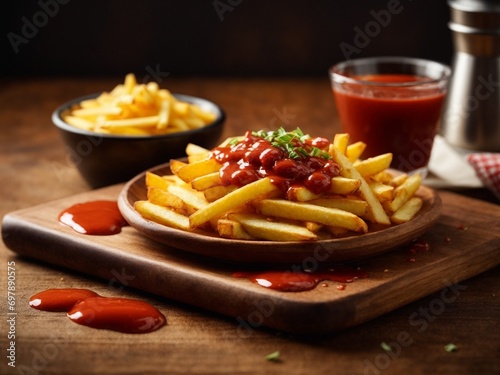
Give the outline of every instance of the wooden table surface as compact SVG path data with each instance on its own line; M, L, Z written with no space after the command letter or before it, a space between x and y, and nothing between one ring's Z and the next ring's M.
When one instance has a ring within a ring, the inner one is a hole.
M237 320L127 288L126 275L117 273L117 280L102 281L85 275L18 257L1 243L0 293L2 322L0 330L1 355L0 374L202 374L216 373L233 374L281 373L296 374L500 374L500 271L498 267L458 284L454 289L457 297L442 304L442 293L438 292L362 325L333 334L318 337L292 335L267 329L244 329ZM118 78L75 78L3 80L0 90L0 215L19 209L89 190L67 157L61 138L50 120L51 112L60 104L75 97L109 89L122 79ZM284 124L290 127L298 126L312 134L330 135L340 128L327 77L292 79L169 78L160 84L172 91L206 97L220 104L228 115L224 136L240 134L247 129L270 128ZM167 316L168 326L153 334L130 335L78 326L58 314L37 311L28 306L29 297L45 288L89 288L101 294L137 298L151 302ZM14 266L9 280L15 281L16 315L14 324L7 310L8 263ZM494 202L494 198L485 190L461 192ZM12 340L15 348L15 368L8 366ZM267 361L265 356L276 351L280 352L279 361ZM457 351L447 352L443 347L451 342L457 346ZM384 351L382 342L392 344L393 352ZM15 333L15 338L9 338L9 333Z

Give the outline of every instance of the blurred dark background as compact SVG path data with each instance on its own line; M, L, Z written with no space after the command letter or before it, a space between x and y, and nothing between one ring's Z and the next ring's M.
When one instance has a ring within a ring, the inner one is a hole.
M204 1L154 0L131 1L125 0L40 0L36 1L9 1L2 4L2 16L1 75L5 77L46 75L119 75L131 72L141 75L236 75L257 76L280 75L325 75L329 66L341 60L378 55L396 55L420 57L450 63L452 52L451 37L447 26L449 11L445 0L325 0L311 1L299 0L277 1L253 0L208 0Z

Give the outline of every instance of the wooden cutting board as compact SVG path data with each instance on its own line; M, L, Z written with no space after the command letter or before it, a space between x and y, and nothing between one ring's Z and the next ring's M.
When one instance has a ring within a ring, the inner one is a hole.
M251 329L266 326L294 333L321 333L334 331L359 324L442 289L445 297L454 292L452 285L500 264L500 206L445 192L440 193L443 204L442 215L436 224L421 238L430 244L430 250L413 254L404 247L358 264L370 277L347 284L344 290L338 288L338 283L328 281L312 290L303 292L282 292L268 289L255 284L248 280L233 277L233 272L244 271L243 265L223 263L168 247L145 237L131 227L125 227L120 234L109 236L91 236L78 234L71 229L58 223L57 217L62 210L73 204L102 199L116 200L123 185L116 185L43 204L6 215L3 220L2 233L5 244L18 254L85 273L164 297L193 305L233 317L239 334L244 335Z

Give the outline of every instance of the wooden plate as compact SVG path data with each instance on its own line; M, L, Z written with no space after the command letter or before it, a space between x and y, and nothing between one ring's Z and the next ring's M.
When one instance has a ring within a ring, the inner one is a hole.
M337 263L364 259L388 252L417 238L427 231L439 218L441 211L441 200L434 190L421 186L416 194L424 199L424 204L418 215L411 222L378 230L372 229L366 234L336 239L316 241L290 242L238 240L221 238L208 232L188 232L168 227L145 219L133 208L134 202L147 199L147 190L145 186L145 171L128 182L121 191L118 200L118 204L121 212L130 225L143 234L159 242L181 250L229 262L264 264L296 264L303 265L321 263ZM171 174L168 162L149 170L160 175Z

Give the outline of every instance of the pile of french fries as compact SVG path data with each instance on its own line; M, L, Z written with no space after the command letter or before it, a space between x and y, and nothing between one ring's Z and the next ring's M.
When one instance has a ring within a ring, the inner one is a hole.
M359 159L366 146L363 142L349 144L349 135L345 134L336 134L329 150L329 156L341 166L340 176L333 177L329 193L317 195L304 187L295 187L286 195L266 177L241 187L222 185L218 170L223 166L210 156L209 150L190 144L186 148L187 162L172 160L170 164L172 175L158 175L150 172L146 172L147 200L135 201L135 209L146 219L171 227L187 231L207 231L224 238L247 240L298 241L329 239L368 233L370 222L382 227L408 222L418 213L424 201L415 194L422 181L421 175L394 174L388 171L392 158L390 153L363 160Z
M191 130L202 127L213 122L216 118L216 114L204 110L196 105L178 100L166 89L161 89L156 82L149 82L145 84L138 84L134 74L127 74L123 84L119 84L111 91L100 94L97 98L85 100L62 116L65 122L80 129L101 133L127 135L159 135Z

